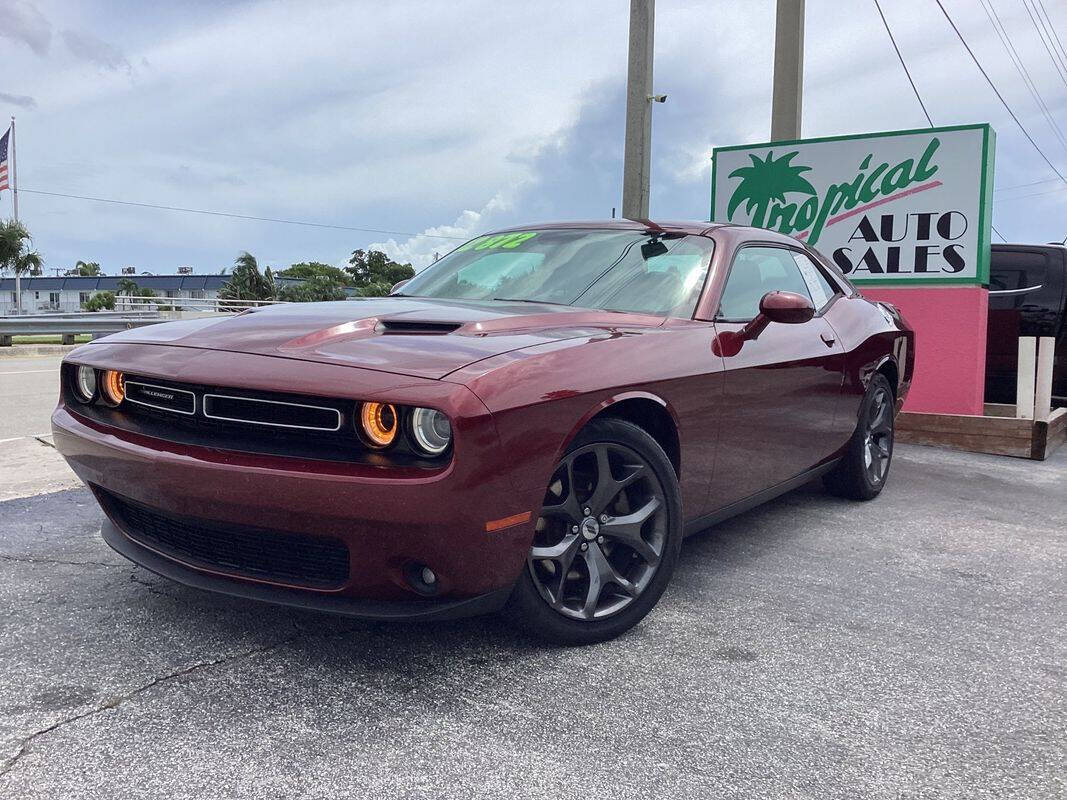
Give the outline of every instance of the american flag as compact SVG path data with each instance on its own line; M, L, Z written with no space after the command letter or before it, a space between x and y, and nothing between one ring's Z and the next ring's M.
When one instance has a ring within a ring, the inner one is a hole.
M0 139L0 191L10 188L9 183L9 176L8 146L10 134L10 128Z

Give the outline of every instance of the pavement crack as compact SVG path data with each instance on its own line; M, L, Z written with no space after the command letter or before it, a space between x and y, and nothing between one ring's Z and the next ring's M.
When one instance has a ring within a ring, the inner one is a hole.
M20 556L8 554L0 554L0 560L20 563L62 565L79 566L97 566L119 568L124 568L129 566L125 564L94 561L75 561L40 557L24 556Z
M116 708L152 689L190 675L235 663L276 649L306 636L320 636L325 639L345 635L360 630L358 626L321 634L306 631L294 624L297 632L274 642L190 665L157 677L123 694L112 696L93 708L57 721L22 738L15 753L0 765L0 778L4 777L14 769L35 741L58 729Z
M174 599L174 595L171 594L162 589L156 584L150 582L138 577L136 573L130 574L130 581L143 587L144 587L152 594L169 598Z

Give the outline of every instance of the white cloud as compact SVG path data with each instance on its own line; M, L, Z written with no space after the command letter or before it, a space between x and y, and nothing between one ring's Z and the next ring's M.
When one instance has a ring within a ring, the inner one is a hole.
M402 242L391 238L383 242L369 244L368 249L380 250L392 259L401 263L411 263L417 271L432 263L438 257L446 254L457 246L492 227L502 214L512 209L512 204L504 192L500 192L484 205L480 211L465 210L450 224L432 226L421 233Z

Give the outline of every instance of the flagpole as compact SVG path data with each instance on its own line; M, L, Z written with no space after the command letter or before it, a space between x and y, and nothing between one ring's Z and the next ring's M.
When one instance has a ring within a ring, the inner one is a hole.
M14 221L18 223L18 201L17 178L16 156L15 143L15 117L13 114L11 118L10 135L10 154L13 200L13 209ZM21 316L22 310L21 275L16 269L16 313Z

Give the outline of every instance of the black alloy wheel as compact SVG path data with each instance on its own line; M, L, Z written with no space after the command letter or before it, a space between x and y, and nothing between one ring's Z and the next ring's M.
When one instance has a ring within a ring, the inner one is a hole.
M887 477L893 444L893 401L889 390L884 386L876 385L871 395L871 400L864 428L864 463L867 477L871 485L881 485Z
M656 604L674 569L681 537L680 506L677 478L668 459L654 439L637 426L619 419L595 420L575 440L550 477L524 573L514 592L511 605L519 607L520 622L541 636L566 644L594 643L615 636L636 624Z
M895 399L888 380L881 374L875 374L869 384L860 408L858 424L839 463L824 478L825 486L834 494L858 500L869 500L877 497L886 483L892 459L894 440Z

